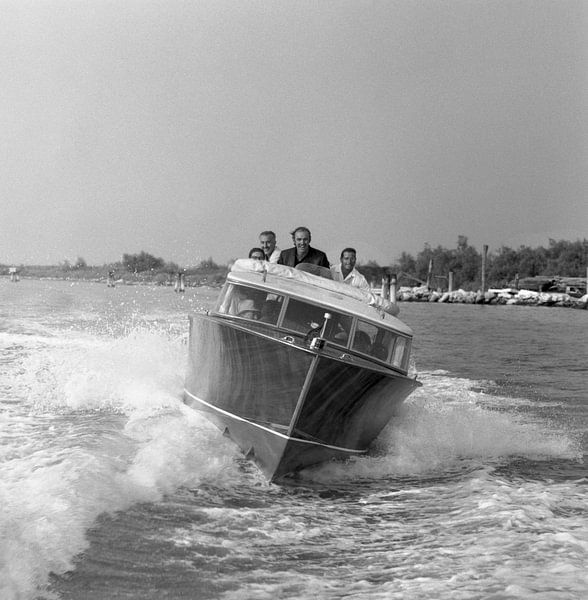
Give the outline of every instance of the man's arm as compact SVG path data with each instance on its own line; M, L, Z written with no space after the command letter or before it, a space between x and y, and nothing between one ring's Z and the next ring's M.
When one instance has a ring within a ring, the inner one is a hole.
M360 284L357 286L361 289L368 291L371 291L371 288L365 277L361 274L359 274L359 279L358 283Z

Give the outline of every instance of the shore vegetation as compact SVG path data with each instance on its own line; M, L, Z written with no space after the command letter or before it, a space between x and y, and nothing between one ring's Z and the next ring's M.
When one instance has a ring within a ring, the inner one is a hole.
M426 286L431 289L448 290L450 272L454 289L474 291L482 288L483 259L485 258L485 287L504 288L526 285L527 289L546 291L555 280L565 278L583 278L584 290L588 259L588 239L569 241L550 239L546 248L542 246L534 248L522 245L517 248L504 245L483 255L483 251L469 244L466 236L459 234L455 248L433 247L425 242L423 249L415 255L403 251L395 261L387 265L381 265L372 260L356 266L373 286L378 287L384 274L396 274L398 286ZM218 264L210 257L192 266L185 267L143 251L133 254L123 254L121 261L97 266L90 266L81 255L74 263L66 260L57 265L0 265L0 275L8 276L15 267L20 277L104 281L110 279L128 284L149 283L163 285L173 285L181 272L186 286L219 285L224 281L230 265Z

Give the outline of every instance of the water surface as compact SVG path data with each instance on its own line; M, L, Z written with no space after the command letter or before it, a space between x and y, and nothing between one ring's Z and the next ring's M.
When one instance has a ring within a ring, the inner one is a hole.
M216 293L203 287L176 294L169 288L23 280L16 284L0 280L0 598L8 600L204 599L335 598L430 599L585 598L587 589L588 533L586 502L588 311L539 307L401 304L401 318L415 330L414 363L423 384L377 441L372 455L344 463L332 463L305 471L294 486L269 485L217 430L181 403L186 357L187 313L209 307Z

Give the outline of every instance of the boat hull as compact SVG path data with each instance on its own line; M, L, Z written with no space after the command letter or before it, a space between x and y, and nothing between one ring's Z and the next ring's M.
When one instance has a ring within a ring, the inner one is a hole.
M390 369L368 363L332 349L314 350L274 329L260 325L252 329L225 318L205 315L195 315L191 318L188 369L184 397L186 404L202 412L239 446L244 453L255 461L269 480L275 480L311 465L333 459L340 459L367 452L370 445L393 416L397 408L419 383Z

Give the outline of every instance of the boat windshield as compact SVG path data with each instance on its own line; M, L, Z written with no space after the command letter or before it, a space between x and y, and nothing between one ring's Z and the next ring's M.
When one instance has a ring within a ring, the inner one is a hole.
M287 305L285 314L282 323L282 327L301 333L306 334L317 329L316 335L318 335L323 325L325 318L325 312L331 315L325 334L326 339L336 344L347 347L353 321L352 317L348 315L296 299L290 298Z
M362 353L391 364L396 367L406 370L409 354L409 339L393 331L379 327L368 321L358 320L355 331L352 345L352 349Z
M241 285L230 284L225 287L218 301L216 310L220 313L251 320L255 320L275 325L277 324L281 309L284 300L284 296L271 293L259 289Z
M354 317L330 309L292 298L285 302L286 296L240 284L231 283L226 286L220 296L215 309L218 313L229 315L250 320L254 320L273 325L280 325L284 328L305 335L315 332L318 336L323 325L327 311L331 316L325 335L326 339L347 348ZM286 305L285 312L280 323L280 317L283 305Z

